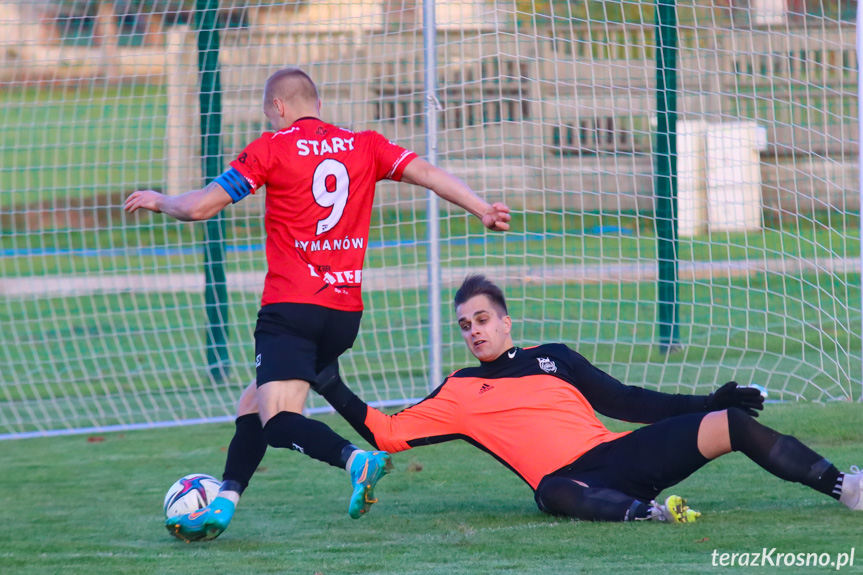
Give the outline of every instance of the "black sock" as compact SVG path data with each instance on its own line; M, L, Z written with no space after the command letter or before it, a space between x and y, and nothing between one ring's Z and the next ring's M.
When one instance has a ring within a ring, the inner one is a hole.
M223 479L224 483L221 489L236 491L241 494L246 489L252 476L260 464L266 452L267 445L262 426L258 414L247 414L237 418L235 433L228 448Z
M586 487L567 477L545 477L537 488L535 499L540 509L549 514L566 516L591 521L609 521L620 522L646 518L649 511L649 505L623 493L612 489Z
M781 434L759 423L753 418L736 408L730 408L728 412L729 431L732 450L742 452L767 471L784 480L801 483L838 500L839 496L834 491L841 474L829 461L792 436Z
M624 521L644 520L649 518L652 505L649 503L645 503L638 500L634 500L632 505L626 515Z
M344 468L343 453L346 447L351 446L349 442L334 432L324 423L307 418L299 414L283 411L271 418L263 429L268 444L274 447L280 447L293 449L332 466Z
M354 452L360 449L352 444L348 443L341 451L338 466L343 468L350 472L347 468L347 463L351 456Z

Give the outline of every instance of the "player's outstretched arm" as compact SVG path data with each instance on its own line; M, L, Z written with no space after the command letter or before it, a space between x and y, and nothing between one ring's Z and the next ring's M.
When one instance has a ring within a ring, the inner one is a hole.
M177 196L169 196L150 190L135 191L127 199L123 208L129 213L133 213L139 209L145 209L157 213L163 213L181 221L196 221L210 219L232 202L232 198L218 182L212 182L203 189L191 191Z
M485 227L494 231L505 231L509 229L509 223L511 219L510 210L506 204L498 202L490 204L478 196L466 183L444 170L435 166L420 158L416 158L408 164L403 173L402 181L430 189L440 197L463 208L480 219Z
M715 411L736 407L754 417L758 417L758 411L763 410L764 397L759 389L752 387L739 387L736 382L729 382L708 396L700 395L672 394L646 389L638 386L626 385L593 365L585 358L573 350L568 350L567 366L576 377L572 383L577 387L596 411L603 415L625 421L644 423L654 423L674 416L709 411Z
M458 424L452 400L441 401L437 394L438 390L419 403L405 409L394 415L387 415L363 402L358 396L345 385L337 371L330 366L321 373L312 387L330 403L362 437L377 448L393 453L398 452L421 445L429 445L454 439L464 432Z

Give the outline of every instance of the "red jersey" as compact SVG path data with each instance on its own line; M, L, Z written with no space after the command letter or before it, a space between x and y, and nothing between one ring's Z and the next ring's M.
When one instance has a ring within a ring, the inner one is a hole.
M597 417L594 411L619 419L649 423L679 414L705 411L705 396L671 395L624 384L590 364L584 357L562 344L547 344L527 349L514 348L494 361L455 372L436 390L422 401L394 415L386 415L354 398L338 412L378 448L392 452L455 439L464 439L490 453L516 473L534 489L545 476L571 463L596 446L623 436L630 432L611 432Z
M331 125L315 118L302 118L283 131L266 133L248 145L230 165L244 176L254 191L267 185L265 207L266 252L268 267L261 305L285 302L314 304L345 311L363 310L361 288L364 257L368 242L371 212L376 183L383 179L400 180L406 166L418 156L372 131L354 132Z

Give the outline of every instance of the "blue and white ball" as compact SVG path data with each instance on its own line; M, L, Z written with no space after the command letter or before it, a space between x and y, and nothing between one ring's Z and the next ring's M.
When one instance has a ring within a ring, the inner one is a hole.
M173 484L166 494L163 507L166 518L170 518L191 513L206 506L214 500L218 495L221 484L216 478L205 474L190 474L181 478Z

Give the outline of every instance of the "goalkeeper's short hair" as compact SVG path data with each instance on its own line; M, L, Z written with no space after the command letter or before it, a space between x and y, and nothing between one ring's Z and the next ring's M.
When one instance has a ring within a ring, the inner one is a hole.
M456 293L454 299L454 306L455 308L472 298L481 295L485 295L503 316L509 315L504 295L500 288L481 274L472 274L467 276L461 286Z

